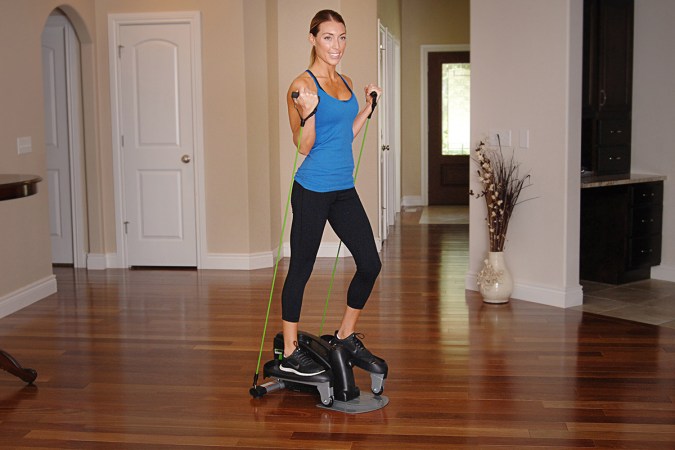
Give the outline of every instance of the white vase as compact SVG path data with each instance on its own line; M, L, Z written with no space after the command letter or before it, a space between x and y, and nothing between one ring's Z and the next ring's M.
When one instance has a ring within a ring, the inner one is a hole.
M489 252L483 268L478 276L479 289L484 302L496 304L507 303L513 290L513 280L509 271L506 265L503 252Z

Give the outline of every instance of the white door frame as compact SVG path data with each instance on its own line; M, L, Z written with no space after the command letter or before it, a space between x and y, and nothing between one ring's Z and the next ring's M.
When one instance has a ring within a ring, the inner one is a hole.
M470 51L470 45L461 44L459 45L421 45L420 82L421 90L420 94L421 104L420 118L421 116L421 124L420 128L421 132L420 140L421 158L421 185L422 203L424 206L428 205L428 82L427 77L428 67L428 54L431 52L461 52Z
M381 105L378 109L378 160L377 164L378 172L378 228L380 243L382 243L386 240L388 232L386 212L386 194L387 176L386 167L383 169L383 162L387 157L384 148L384 143L388 140L387 129L386 110ZM378 83L385 93L387 89L387 70L382 67L386 65L386 39L387 29L378 18ZM382 201L385 196L385 202Z
M48 16L46 26L64 26L65 43L66 100L68 136L69 144L70 185L72 228L73 248L73 265L77 268L87 267L87 235L84 216L85 208L84 194L86 189L84 181L83 152L82 153L83 130L82 101L80 43L72 24L67 16L60 14Z
M66 47L66 72L68 91L67 99L70 146L71 190L71 198L73 213L73 245L74 267L83 268L87 266L87 231L85 225L85 195L86 189L84 176L83 133L81 65L80 43L72 23L68 20Z
M379 107L378 118L378 151L380 156L378 160L378 208L379 230L381 240L386 240L388 233L388 226L393 225L388 218L389 208L382 204L383 190L388 189L388 176L383 172L382 161L385 143L394 149L394 153L388 153L394 157L394 192L388 192L387 198L392 195L394 214L401 210L401 197L400 120L400 45L386 27L378 20L378 78L385 97L385 105ZM383 57L386 63L388 57L393 59L393 74L388 73L389 63L385 64L385 73L382 73L382 61ZM394 126L390 128L391 121L389 116L393 113ZM386 42L382 42L382 34L384 34Z
M206 218L204 175L202 73L201 50L201 19L199 11L180 11L174 12L140 13L108 14L110 88L112 119L112 134L115 207L116 253L106 261L107 267L124 268L128 267L124 231L124 189L121 150L120 114L119 63L118 52L120 27L127 25L172 24L182 23L190 25L193 62L192 67L193 121L195 178L195 193L197 260L198 269L204 265L203 258L207 256L206 245Z
M401 44L389 33L390 40L393 45L395 80L393 88L395 93L394 106L394 128L393 133L395 153L395 197L394 201L395 213L401 212L401 121ZM390 137L392 133L390 129Z

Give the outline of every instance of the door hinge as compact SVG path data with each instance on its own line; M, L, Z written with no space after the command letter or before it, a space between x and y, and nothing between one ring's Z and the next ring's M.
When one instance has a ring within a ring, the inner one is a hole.
M124 229L124 233L125 235L128 234L128 227L129 221L125 221L124 223L123 221Z
M124 47L123 45L118 45L118 58L120 58L121 60L122 55L122 51Z
M121 145L123 148L125 144L124 135L122 135L120 136L121 140Z

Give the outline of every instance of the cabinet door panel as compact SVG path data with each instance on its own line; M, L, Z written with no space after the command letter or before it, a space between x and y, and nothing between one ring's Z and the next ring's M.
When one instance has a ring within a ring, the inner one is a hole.
M599 92L599 111L627 111L631 110L632 90L632 60L633 38L633 0L600 0L599 5Z

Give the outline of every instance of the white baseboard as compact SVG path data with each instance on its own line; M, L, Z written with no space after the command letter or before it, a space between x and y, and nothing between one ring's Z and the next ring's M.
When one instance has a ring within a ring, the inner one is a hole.
M252 270L269 267L273 266L274 257L272 251L263 252L248 254L208 254L201 259L199 269L237 270Z
M278 251L276 248L274 251L246 254L218 254L212 253L203 258L198 269L235 270L252 270L273 267ZM338 243L330 243L321 245L318 253L318 257L336 257ZM290 244L284 243L280 257L283 258L290 255ZM340 253L340 257L350 256L349 252L343 244Z
M104 270L109 267L115 267L113 266L109 266L108 261L106 254L98 254L88 253L87 258L86 266L88 270Z
M673 266L660 265L651 268L651 278L654 279L666 281L675 282L675 267Z
M237 270L252 270L273 267L275 259L277 258L278 248L273 251L248 254L208 254L200 263L200 269ZM322 243L319 249L317 257L324 257L335 258L338 247L338 243ZM284 243L280 257L283 258L290 255L290 243ZM352 256L346 247L342 245L340 251L340 257Z
M23 287L0 298L0 318L7 316L38 301L43 299L48 296L57 292L57 283L54 274Z
M352 256L348 249L343 245L339 246L339 242L332 242L328 243L322 243L319 248L317 255L317 257L322 258L335 258L337 254L340 258L346 257L350 257ZM289 243L284 243L283 250L283 256L290 256L291 252ZM338 255L338 247L340 247L340 251Z
M581 285L567 289L559 289L515 282L513 292L511 298L521 300L529 301L534 303L563 308L567 308L581 305L583 302L583 291ZM477 273L468 273L465 279L465 288L469 290L478 291L477 280Z
M401 203L401 206L404 207L425 206L423 200L421 196L403 196Z
M233 270L251 270L272 267L277 256L277 248L272 251L253 253L248 254L244 253L226 254L210 253L201 258L198 269ZM107 268L125 268L117 254L112 253L110 254L87 254L87 270L104 270ZM337 242L321 243L317 257L324 257L333 258L337 255L338 246ZM284 243L281 257L290 256L290 243ZM340 249L340 257L350 257L351 253L343 244ZM381 251L382 243L381 239L377 238L375 242L378 252Z

